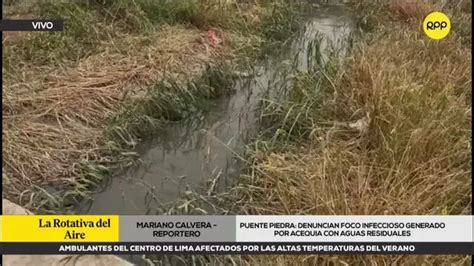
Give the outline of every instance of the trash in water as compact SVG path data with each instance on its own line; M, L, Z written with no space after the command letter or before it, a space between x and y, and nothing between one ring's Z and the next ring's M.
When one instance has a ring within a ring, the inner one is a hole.
M208 30L208 39L210 43L213 47L217 47L222 41L223 40L220 40L217 36L216 32L213 30Z

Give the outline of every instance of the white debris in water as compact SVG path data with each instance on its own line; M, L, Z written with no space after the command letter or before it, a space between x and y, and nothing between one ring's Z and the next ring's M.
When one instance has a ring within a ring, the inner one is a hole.
M370 124L370 116L367 114L366 116L360 119L353 123L349 123L349 127L353 129L355 129L362 133L367 132L368 129Z

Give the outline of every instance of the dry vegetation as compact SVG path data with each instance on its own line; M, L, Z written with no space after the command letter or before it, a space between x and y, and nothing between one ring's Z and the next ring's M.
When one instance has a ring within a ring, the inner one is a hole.
M233 191L238 198L239 210L254 214L471 214L472 193L471 188L471 5L469 1L451 1L447 4L406 1L393 1L382 4L371 1L357 1L359 26L366 30L344 62L334 61L323 69L326 76L311 72L298 75L287 102L273 101L263 109L263 125L273 125L272 134L263 136L255 144L250 175ZM45 211L64 209L66 197L86 196L92 186L105 177L111 165L128 162L129 150L122 147L118 140L108 137L110 122L136 101L143 99L166 72L183 79L199 75L207 64L223 58L232 60L239 51L255 51L263 37L250 29L265 24L269 35L276 35L264 20L265 10L258 6L243 10L215 8L194 10L187 7L174 12L178 17L164 17L162 13L145 14L145 9L128 13L117 7L103 16L73 5L57 11L61 14L74 14L76 28L69 34L42 34L10 42L5 47L3 101L3 196L31 209ZM284 256L256 257L240 258L253 264L329 264L340 265L369 263L392 264L470 264L470 258L454 256L439 257L427 256ZM420 29L421 21L429 10L445 10L452 19L454 27L447 38L439 42L428 39ZM207 43L206 30L211 27L216 29L225 44L215 49ZM237 15L227 16L220 14L226 9ZM141 32L130 31L130 24L139 27ZM129 121L119 121L119 128ZM94 27L86 27L92 20Z
M87 195L94 185L106 178L114 167L129 163L133 154L128 151L141 136L130 136L127 126L135 121L124 120L120 114L136 109L142 99L166 87L155 85L165 77L171 77L183 84L201 74L206 66L224 60L235 59L244 53L254 53L262 42L263 32L259 27L268 17L270 8L254 4L236 5L235 1L180 1L110 1L104 0L72 1L37 1L28 6L18 5L19 16L37 16L47 18L63 18L67 23L65 33L39 33L17 36L7 35L4 41L3 111L3 196L32 210L44 212L65 211L75 200ZM206 34L209 29L215 30L222 43L216 47L210 44ZM127 136L127 147L123 147L123 139L111 138L111 122L115 129L120 129L119 137ZM141 120L160 120L161 113L152 116L141 115ZM15 5L9 8L9 16L15 16Z
M3 102L4 132L3 149L5 173L4 180L5 189L9 197L15 198L31 189L32 185L40 182L54 180L56 186L60 183L68 183L78 175L78 163L98 159L97 149L102 146L100 142L105 119L119 111L121 102L125 100L125 93L130 90L135 94L145 86L157 81L166 67L173 69L184 64L193 71L199 71L199 67L211 59L215 51L206 54L205 48L198 44L200 34L199 30L185 29L179 26L165 26L156 35L147 37L148 45L141 44L145 38L137 36L124 36L119 44L124 46L122 51L108 50L81 60L76 66L70 67L32 70L30 65L25 66L25 71L13 73L11 79L6 76ZM120 48L112 44L103 44L108 47Z
M368 30L358 39L350 57L343 62L333 61L322 70L326 75L320 75L318 71L299 75L291 89L287 102L268 101L261 117L272 127L271 132L256 142L251 173L236 191L241 209L250 214L347 215L381 214L404 215L435 214L470 215L472 198L471 183L471 71L471 5L469 1L451 1L443 6L439 3L413 3L413 1L392 1L385 4L358 1L359 25ZM269 257L252 257L249 261L259 264L292 264L296 261L307 265L322 264L336 265L361 264L470 264L470 257L449 256L445 257L425 256L273 256ZM421 22L428 10L444 10L456 22L449 36L440 42L428 39L421 30Z

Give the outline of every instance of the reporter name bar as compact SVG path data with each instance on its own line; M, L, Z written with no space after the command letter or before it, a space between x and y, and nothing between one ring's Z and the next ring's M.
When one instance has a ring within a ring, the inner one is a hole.
M0 20L0 31L64 31L64 22L61 20Z
M0 217L1 230L0 239L3 243L95 243L237 243L319 243L335 244L340 243L435 243L472 243L474 238L473 225L473 216L331 216L130 216L108 215L5 215Z
M212 254L220 255L227 254L342 254L407 254L430 255L443 254L474 255L474 243L424 243L420 242L414 243L383 243L379 242L373 243L364 242L358 243L282 243L270 242L238 243L157 243L149 242L147 243L0 243L0 250L1 254L113 254L193 254L197 255Z

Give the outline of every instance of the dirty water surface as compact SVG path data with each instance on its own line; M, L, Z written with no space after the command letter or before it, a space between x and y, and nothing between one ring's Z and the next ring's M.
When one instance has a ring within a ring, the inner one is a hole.
M272 93L270 90L287 85L289 81L285 78L290 70L305 71L308 67L307 55L314 40L324 35L323 41L318 46L323 61L328 56L326 52L329 47L344 50L352 27L346 6L337 5L315 8L302 27L301 33L294 38L290 48L255 67L253 72L234 81L234 93L212 101L211 106L205 113L197 114L182 121L171 123L156 131L156 135L144 140L137 148L136 152L140 155L141 163L112 178L104 185L104 189L94 194L92 199L79 206L78 213L131 215L148 214L157 214L165 206L176 202L191 191L209 195L225 191L235 184L244 165L241 157L250 138L257 133L259 116L258 105L265 93Z

